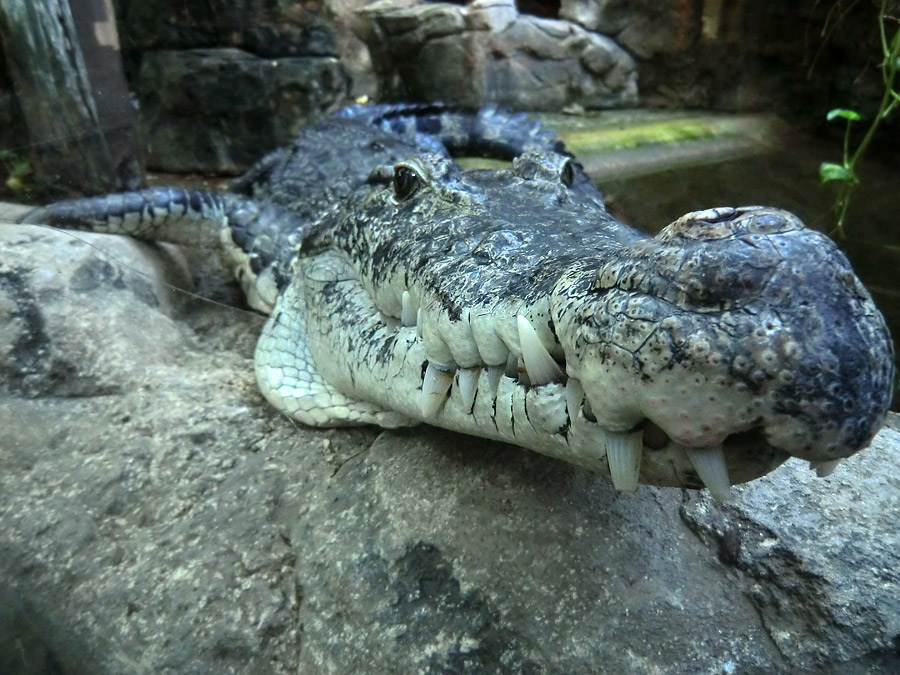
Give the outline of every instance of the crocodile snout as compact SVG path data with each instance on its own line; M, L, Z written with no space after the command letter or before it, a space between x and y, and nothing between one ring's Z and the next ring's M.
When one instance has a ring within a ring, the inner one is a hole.
M566 346L568 368L580 379L597 417L616 420L621 429L647 419L677 443L691 449L718 446L737 434L755 433L773 448L818 463L839 459L867 446L883 421L889 405L894 374L893 350L886 323L844 256L826 236L807 228L792 214L773 208L748 207L713 209L684 216L654 237L632 244L598 271L596 281L574 325L576 338Z

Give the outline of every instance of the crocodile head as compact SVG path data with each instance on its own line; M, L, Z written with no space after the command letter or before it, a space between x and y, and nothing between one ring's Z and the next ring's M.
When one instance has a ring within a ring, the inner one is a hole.
M556 288L554 302L568 374L582 384L593 415L612 430L647 429L644 447L662 447L672 442L694 449L722 448L743 452L772 452L804 458L823 474L837 461L868 445L885 418L894 377L892 344L884 320L844 256L826 236L805 227L793 214L770 207L718 208L687 214L662 230L656 237L629 244L592 275L567 275ZM732 480L741 469L729 462Z
M612 219L594 188L579 183L566 157L553 153L518 157L510 171L461 171L449 158L417 158L377 170L353 209L337 247L349 252L356 269L323 286L330 272L307 269L310 331L333 337L311 339L325 378L345 392L439 426L519 444L610 475L618 488L633 489L640 483L708 488L723 497L729 486L768 473L791 455L805 459L822 475L837 461L868 445L887 413L894 374L892 343L883 318L836 245L785 211L766 207L720 208L686 215L650 238ZM350 277L358 277L363 300L337 296ZM339 365L333 355L347 352L355 355ZM366 322L378 315L385 329Z

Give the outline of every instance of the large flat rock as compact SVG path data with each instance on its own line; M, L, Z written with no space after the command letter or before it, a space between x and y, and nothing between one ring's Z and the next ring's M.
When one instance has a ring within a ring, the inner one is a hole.
M618 494L606 479L527 451L422 427L403 431L303 429L271 410L256 390L250 358L261 317L233 307L237 292L208 256L114 238L0 224L0 673L451 673L884 673L900 670L900 568L898 431L885 428L870 449L844 463L830 479L815 479L802 464L790 462L770 477L736 489L729 504L717 504L703 494L645 487L632 494ZM193 285L216 304L172 290Z

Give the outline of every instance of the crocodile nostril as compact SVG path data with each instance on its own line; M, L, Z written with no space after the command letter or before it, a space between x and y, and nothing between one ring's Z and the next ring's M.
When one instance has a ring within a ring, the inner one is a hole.
M795 216L789 212L771 208L758 208L756 213L751 213L751 217L747 225L747 230L752 233L766 235L781 234L806 229L804 224Z

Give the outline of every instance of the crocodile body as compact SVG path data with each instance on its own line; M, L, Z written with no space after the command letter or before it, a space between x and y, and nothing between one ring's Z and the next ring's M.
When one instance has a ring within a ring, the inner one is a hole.
M293 144L265 157L225 195L167 188L53 204L28 214L27 221L185 243L219 246L254 307L270 314L255 352L256 374L263 393L277 408L306 425L378 424L389 428L422 422L516 444L610 475L618 488L629 491L641 483L708 489L723 498L730 485L766 474L790 456L802 457L824 475L841 459L868 445L887 413L894 374L892 344L883 318L837 247L787 212L765 207L719 208L685 215L651 238L612 219L599 192L550 131L527 117L489 109L470 114L434 106L350 108L300 134ZM452 157L478 153L512 161L511 169L463 171Z

